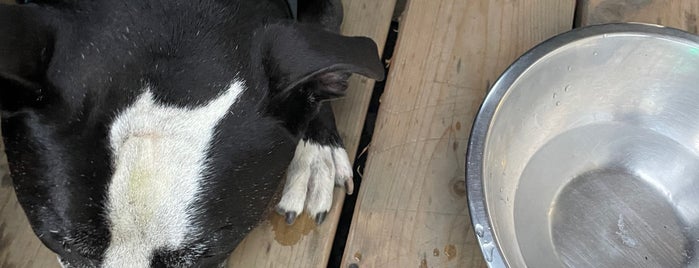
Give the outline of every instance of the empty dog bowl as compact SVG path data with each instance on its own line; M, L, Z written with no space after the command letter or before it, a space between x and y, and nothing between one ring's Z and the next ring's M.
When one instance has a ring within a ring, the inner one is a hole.
M486 260L491 267L699 267L697 248L699 244L699 37L678 30L651 25L631 24L611 24L577 29L544 42L521 57L495 83L481 108L474 125L467 160L467 179L469 203L475 232Z

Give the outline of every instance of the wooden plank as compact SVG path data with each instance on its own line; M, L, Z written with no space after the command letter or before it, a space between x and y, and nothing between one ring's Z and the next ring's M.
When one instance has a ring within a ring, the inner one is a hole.
M323 224L316 227L312 220L305 215L301 215L292 226L287 226L281 216L271 213L268 220L264 222L250 234L237 248L229 260L229 267L326 267L345 195L344 191L336 188L332 208ZM351 36L359 35L371 37L378 45L379 51L383 51L384 46L396 0L343 0L343 5L345 16L342 28L343 34ZM374 84L373 80L369 80L361 77L351 77L349 84L348 93L346 97L333 103L333 107L336 114L338 129L345 143L346 149L352 161L355 156Z
M617 22L635 22L652 23L680 29L696 34L697 32L697 17L699 14L699 1L693 0L674 0L670 1L664 0L580 0L578 11L579 25L583 26L590 25Z
M409 267L486 267L470 225L464 181L465 153L472 120L489 86L514 59L533 46L547 38L570 29L572 25L575 1L545 0L517 1L489 0L436 0L424 1L414 0L409 2L401 22L398 41L372 141L368 154L368 160L341 267Z

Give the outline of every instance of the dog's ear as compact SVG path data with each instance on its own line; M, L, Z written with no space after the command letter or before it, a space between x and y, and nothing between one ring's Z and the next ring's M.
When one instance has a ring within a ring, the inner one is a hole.
M265 75L269 79L270 101L267 107L268 111L283 122L286 129L295 135L300 135L319 111L321 101L343 96L347 88L347 81L351 74L356 73L373 79L380 80L384 78L384 69L381 63L376 45L371 39L363 37L348 37L327 31L317 26L301 24L277 25L268 26L260 35L261 57Z
M377 80L382 80L384 76L384 68L380 60L376 44L371 39L364 37L348 37L333 33L312 25L297 24L293 25L279 25L271 26L266 29L265 38L263 42L263 54L265 71L270 82L270 88L273 94L284 97L301 92L318 101L344 96L347 86L347 80L351 74L355 73Z
M41 99L46 70L50 60L53 48L53 42L52 31L45 21L46 20L39 11L40 7L33 5L0 5L0 110L16 110L33 104Z

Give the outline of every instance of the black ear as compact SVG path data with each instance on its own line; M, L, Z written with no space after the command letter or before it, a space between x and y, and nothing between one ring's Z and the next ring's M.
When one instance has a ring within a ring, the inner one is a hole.
M276 25L267 27L263 44L263 54L265 71L270 80L270 88L275 95L287 96L299 90L310 90L311 97L320 100L344 96L347 85L347 80L351 74L356 73L373 79L382 80L384 76L384 68L380 60L376 44L371 39L364 37L348 37L327 31L312 25L297 24L293 25Z
M28 6L8 5L0 5L0 110L14 110L24 107L37 100L41 95L42 85L45 79L45 74L50 58L53 44L51 31L40 11L40 7L33 5Z

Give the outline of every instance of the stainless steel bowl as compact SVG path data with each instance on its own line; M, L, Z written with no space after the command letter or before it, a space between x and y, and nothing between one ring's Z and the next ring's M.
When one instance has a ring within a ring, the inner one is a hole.
M475 231L485 257L491 267L699 267L697 248L699 244L699 37L678 30L651 25L633 24L610 24L579 29L554 37L531 50L515 62L492 87L474 123L467 159L467 179L469 203Z

